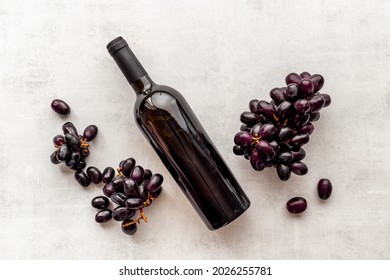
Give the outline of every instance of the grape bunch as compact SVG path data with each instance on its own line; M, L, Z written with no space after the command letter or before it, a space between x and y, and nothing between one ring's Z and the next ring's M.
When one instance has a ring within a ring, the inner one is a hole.
M162 191L163 176L157 173L153 173L149 170L137 165L134 157L121 161L117 170L117 175L112 167L107 167L102 174L95 172L92 174L87 170L88 176L95 182L103 181L104 184L103 191L104 196L98 196L93 198L91 202L92 206L100 210L95 217L96 223L105 223L112 219L121 222L121 229L125 234L132 235L137 231L137 222L139 225L141 220L147 222L147 218L144 213L144 207L148 207L159 196ZM113 209L109 209L109 198L117 206ZM136 220L134 216L138 212L139 216Z
M288 180L292 173L299 175L305 175L308 171L308 167L301 161L305 158L306 153L302 146L309 142L310 136L314 130L313 122L317 121L320 117L319 110L330 105L331 99L329 95L318 91L324 86L324 79L321 75L317 74L312 75L307 72L304 72L299 75L295 73L288 74L285 79L286 87L275 88L270 91L271 102L254 99L249 102L249 110L241 114L240 119L243 124L238 132L234 137L234 144L233 151L236 155L243 156L250 161L251 166L258 171L265 169L263 168L274 166L280 179L284 181Z

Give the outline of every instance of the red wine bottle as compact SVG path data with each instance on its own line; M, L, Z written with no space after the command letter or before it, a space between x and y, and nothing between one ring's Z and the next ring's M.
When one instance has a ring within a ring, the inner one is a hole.
M118 37L107 45L107 49L136 93L136 99L134 113L137 124L141 131L153 147L177 183L206 225L211 230L215 230L229 223L239 216L250 206L250 202L234 176L226 164L187 102L179 92L172 88L154 83L122 37Z

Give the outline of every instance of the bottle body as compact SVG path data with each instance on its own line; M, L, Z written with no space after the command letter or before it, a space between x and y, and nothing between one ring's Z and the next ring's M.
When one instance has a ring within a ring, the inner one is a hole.
M123 38L119 37L107 44L108 50L133 88L137 95L134 110L134 114L138 127L155 150L183 192L204 222L210 230L215 230L229 223L239 216L250 206L250 202L234 176L226 164L187 102L179 92L169 87L155 84L149 77Z

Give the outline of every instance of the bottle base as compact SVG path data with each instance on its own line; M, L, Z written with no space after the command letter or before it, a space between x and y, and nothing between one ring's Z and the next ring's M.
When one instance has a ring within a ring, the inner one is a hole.
M225 226L229 224L235 220L239 217L250 207L251 203L249 201L248 204L246 208L238 212L224 220L216 222L213 224L211 224L207 225L207 227L210 231L214 231Z

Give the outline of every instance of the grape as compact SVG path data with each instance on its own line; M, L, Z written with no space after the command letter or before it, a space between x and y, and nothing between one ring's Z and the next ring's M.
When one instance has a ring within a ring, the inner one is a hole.
M244 124L242 126L241 124L240 131L248 131L248 133L251 129L252 128L248 126Z
M259 117L255 114L251 112L243 112L241 115L240 119L242 123L246 124L250 126L254 125L255 124L259 121Z
M91 182L87 175L81 170L77 170L74 176L76 180L81 186L85 187L89 186Z
M112 181L111 180L113 186L117 193L118 192L123 192L124 188L124 180L125 180L123 176L117 176L113 178Z
M137 184L140 184L143 180L144 175L144 171L142 167L137 165L138 166L135 166L130 175L130 178L134 180Z
M265 124L260 127L259 133L258 133L262 140L263 139L270 140L279 133L279 129L275 127L275 125L268 123L269 124Z
M290 145L297 146L301 146L309 142L309 134L300 134L302 135L297 135L292 138L289 142Z
M331 98L328 94L320 93L322 94L318 94L324 99L325 102L324 107L328 107L331 103Z
M286 207L288 211L289 212L293 214L297 214L301 213L305 211L307 207L307 203L305 199L301 197L295 197L291 199L286 203Z
M115 171L112 167L109 167L105 168L102 174L102 182L107 184L108 183L110 182L115 175Z
M314 125L310 122L306 123L298 132L300 134L307 134L311 135L314 130Z
M281 128L277 137L278 141L285 141L289 139L293 136L294 133L292 129L288 127L285 127Z
M78 159L80 160L74 164L71 168L75 170L80 170L85 168L86 167L86 163L84 159L80 158L82 159Z
M268 142L264 140L261 140L256 144L256 148L259 153L263 156L264 156L266 160L270 160L276 155L274 147Z
M65 140L63 136L61 135L56 135L53 139L53 144L57 147L58 147L65 143Z
M234 138L234 142L236 145L243 146L251 146L252 142L252 136L249 132L243 131L241 131L236 134Z
M234 154L239 155L245 155L247 152L245 148L235 145L234 144L233 149Z
M284 92L279 88L275 88L270 91L270 96L275 102L275 104L279 105L281 103L286 100Z
M293 158L292 152L290 151L286 151L284 152L283 152L279 154L278 155L277 160L282 163L285 163L291 161Z
M324 79L321 75L317 74L313 74L310 78L310 79L313 83L314 87L314 92L317 92L323 87L324 83Z
M83 133L83 138L88 142L92 141L97 135L98 134L98 130L97 126L93 125L90 125L86 127Z
M126 207L122 206L119 206L112 210L112 216L114 220L119 221L123 221L126 219L130 218L134 216L135 212L134 210L131 210Z
M308 100L304 99L299 99L293 103L293 105L295 109L299 114L306 113L310 111L310 105Z
M277 116L278 114L279 118L284 119L287 117L290 112L291 108L292 108L292 104L290 102L286 101L280 103L276 110Z
M153 174L150 180L146 186L146 188L149 192L153 193L157 191L161 186L163 181L163 176L157 173Z
M300 84L301 78L298 74L294 73L291 73L287 75L285 79L286 85L290 84L291 83Z
M70 114L71 110L71 109L68 104L64 101L59 99L54 99L51 104L51 108L54 109L52 110L61 115L62 115L66 116Z
M326 179L322 178L324 179L320 179L317 185L317 190L319 197L323 200L328 200L332 193L332 182L331 184L330 180Z
M325 102L324 98L320 95L317 94L313 96L308 100L310 105L310 112L317 112L324 107L325 103Z
M81 144L79 137L76 135L70 134L66 134L65 137L65 142L67 143L68 147L70 147L73 151L77 151L79 148Z
M309 121L313 122L318 121L320 117L320 113L318 112L314 112L309 114L310 116L310 117Z
M274 105L267 102L263 100L260 100L258 104L258 110L259 114L261 114L268 118L272 118L276 111ZM256 124L257 122L253 123Z
M299 88L298 84L294 83L291 83L287 85L286 92L285 94L286 100L293 101L297 99L298 97L298 92Z
M95 184L99 184L102 180L102 175L99 169L93 166L87 168L87 174L91 181Z
M151 170L147 169L144 169L144 178L142 179L147 180L148 180L152 177L152 173Z
M282 181L286 181L290 178L291 174L290 168L287 165L280 163L278 164L277 165L277 173L279 177Z
M146 188L147 182L148 181L143 181L142 183L138 185L139 194L139 198L140 198L144 201L146 201L148 198L148 192Z
M80 148L79 150L81 158L85 158L89 156L90 152L88 148L89 147L82 147L84 148Z
M254 169L258 171L263 170L265 167L265 160L261 157L259 152L255 150L256 151L253 151L250 157L250 162L253 168Z
M163 189L162 185L156 192L152 192L151 194L154 199L158 198L161 193Z
M144 205L144 201L140 198L128 198L125 203L126 203L126 207L130 209L131 210L136 210L140 208Z
M68 134L72 134L77 136L78 135L77 130L73 124L74 123L68 122L64 124L63 123L62 129L64 133L64 135Z
M67 144L64 144L58 149L57 158L59 161L64 161L68 159L71 153L71 152Z
M111 201L121 206L124 206L125 205L126 197L123 193L119 192L114 192L113 194L112 192L110 199L111 197Z
M104 209L100 211L95 215L95 221L98 223L104 223L110 221L112 217L112 211L109 209Z
M126 179L124 182L124 194L125 194L127 198L136 198L140 196L139 190L138 188L138 184L132 179Z
M306 154L305 150L303 148L299 148L298 150L293 148L291 151L293 158L294 161L299 161L305 158Z
M92 207L99 209L104 209L108 207L109 205L109 201L107 197L102 196L98 196L94 198L93 198L91 202Z
M135 221L129 218L127 219L125 219L122 223L121 228L124 233L128 235L132 235L136 233L137 229L137 225Z
M58 164L62 162L57 159L58 150L56 150L50 155L50 159L53 164Z
M311 76L311 74L305 71L306 72L302 72L300 75L300 77L305 78L310 78Z
M301 81L300 85L299 83L299 93L300 97L305 98L306 98L312 95L314 91L314 86L312 81L308 78L303 78Z
M308 170L308 167L302 162L293 162L290 166L290 171L297 175L303 175L307 174Z
M249 108L252 113L257 113L257 108L259 101L260 100L254 99L250 101L249 104Z
M114 187L113 186L111 181L109 182L103 187L103 191L104 195L105 195L110 198L115 191Z
M252 136L252 137L256 137L256 138L260 137L260 130L262 126L259 122L258 124L254 125L251 129L250 132Z
M80 160L80 156L79 152L72 152L70 156L66 162L66 166L71 167L72 167Z
M121 172L127 177L129 177L131 172L135 166L136 162L134 158L129 158L125 160L120 164Z
M310 119L310 115L308 114L303 114L301 115L296 115L290 120L289 124L292 126L296 127L298 129L302 128L302 127L308 123Z

